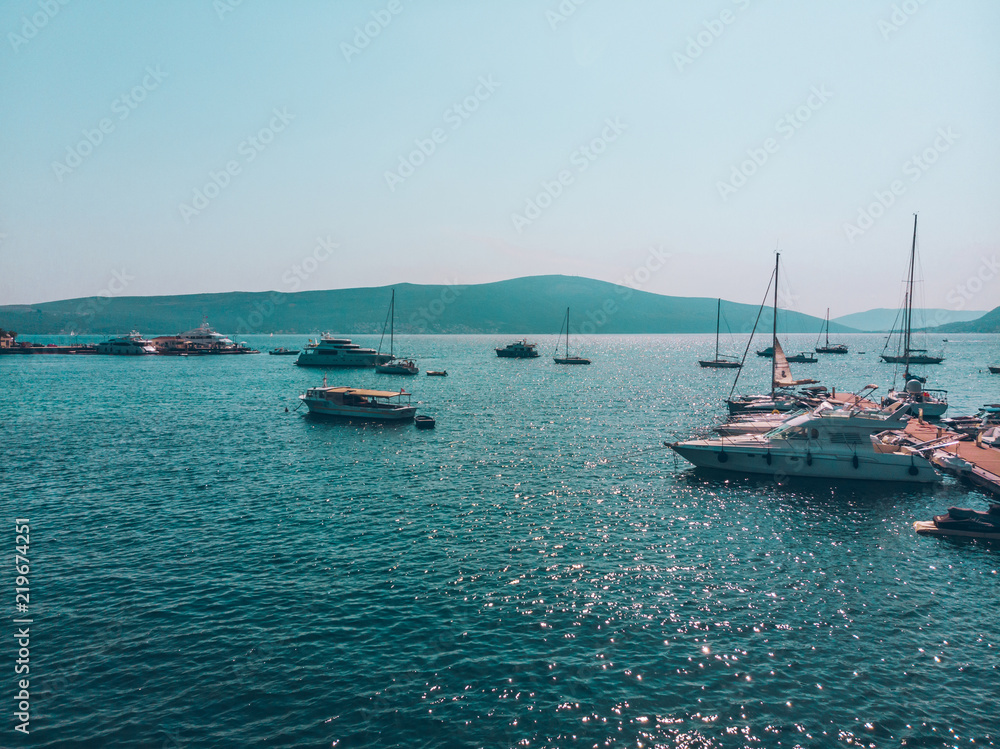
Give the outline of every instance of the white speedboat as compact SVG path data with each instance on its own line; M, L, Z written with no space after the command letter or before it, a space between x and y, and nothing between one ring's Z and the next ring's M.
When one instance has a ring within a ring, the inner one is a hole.
M370 367L388 362L392 357L387 354L379 354L375 349L362 347L345 338L336 338L325 333L317 344L311 342L300 352L295 364L302 366L329 367Z
M697 466L749 474L783 475L835 479L860 479L874 481L931 482L938 480L938 474L920 451L878 441L874 435L887 430L902 429L905 425L901 409L894 412L839 408L826 401L813 410L790 419L769 432L710 439L697 439L667 444L676 452Z
M309 388L300 398L306 405L310 413L325 416L331 416L389 421L412 420L418 408L410 403L411 395L402 390L398 392L373 390L345 387L328 387ZM402 398L406 398L406 404L402 403Z
M140 355L153 355L158 353L151 341L144 339L137 331L133 331L127 335L107 340L97 344L97 353L105 355L125 355L129 356Z

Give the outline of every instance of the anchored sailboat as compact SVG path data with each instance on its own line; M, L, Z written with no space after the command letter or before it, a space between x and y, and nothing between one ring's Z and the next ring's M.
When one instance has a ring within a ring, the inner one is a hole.
M815 350L817 353L848 354L848 347L844 344L836 343L831 345L829 339L829 308L827 308L825 326L825 344L821 346L816 345Z
M915 254L917 230L917 214L914 214L914 224L907 282L907 291L904 299L902 328L899 332L898 348L895 355L886 353L891 335L880 357L887 363L904 363L908 369L909 364L939 364L944 361L944 356L930 355L926 349L912 347L913 288L914 280Z
M739 368L743 365L736 357L724 355L720 356L719 351L719 340L721 316L721 299L719 297L717 307L717 327L715 341L715 356L713 360L699 360L700 366L704 368Z
M419 373L419 369L415 365L414 361L407 359L396 359L393 352L394 344L394 302L395 292L393 288L387 320L389 326L390 338L390 357L388 361L375 366L375 371L379 373L390 374L415 375ZM385 331L385 323L379 346L379 353L381 350L381 346Z
M563 357L558 357L559 343L557 339L557 345L554 354L554 360L556 364L583 365L589 365L591 361L585 358L577 356L571 356L569 352L569 309L567 306L566 316L564 321L565 333L565 348ZM560 331L560 340L561 338L562 328Z
M789 362L778 340L776 331L777 321L777 299L780 253L776 253L776 259L774 273L774 291L771 356L772 360L772 381L769 395L755 395L726 400L731 414L749 411L789 411L800 407L800 400L792 395L777 392L777 388L784 388L817 383L816 379L792 379ZM735 391L736 382L732 387Z

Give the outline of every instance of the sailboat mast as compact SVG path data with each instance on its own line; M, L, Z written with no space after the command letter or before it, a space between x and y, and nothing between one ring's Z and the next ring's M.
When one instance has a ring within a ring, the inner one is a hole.
M778 292L779 270L780 253L776 253L776 260L774 278L774 295L773 314L772 337L772 375L771 396L774 397L775 393L776 365L777 359L776 354L778 345L776 336Z
M717 326L715 346L715 361L719 361L719 336L720 330L721 308L721 298L718 299L717 314Z
M907 287L907 308L905 316L904 352L907 368L909 363L911 335L913 296L913 284L915 260L915 248L917 225L917 215L915 212L914 217L914 224Z
M825 343L826 347L829 347L829 307L826 314L826 334Z
M395 292L393 288L392 292L390 308L390 358L394 354L393 350L394 340L394 296Z
M569 307L567 307L566 322L566 356L569 357L569 333L570 317L569 315L570 311Z

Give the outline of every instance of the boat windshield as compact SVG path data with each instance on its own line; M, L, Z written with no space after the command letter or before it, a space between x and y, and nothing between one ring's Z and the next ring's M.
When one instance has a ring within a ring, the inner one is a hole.
M787 423L772 430L765 435L770 438L789 440L803 440L809 438L809 430L805 427L795 424Z

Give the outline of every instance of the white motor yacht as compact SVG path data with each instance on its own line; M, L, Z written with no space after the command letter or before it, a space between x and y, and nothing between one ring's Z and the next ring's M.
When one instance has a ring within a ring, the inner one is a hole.
M362 347L345 338L335 338L325 333L318 343L311 343L302 350L295 363L301 366L332 367L370 367L383 364L391 360L391 356L387 354L379 354L375 349Z
M127 335L103 341L97 344L97 353L105 355L153 355L158 353L151 341L145 339L135 330Z
M227 348L235 345L233 340L219 333L210 327L206 319L199 327L180 334L175 338L186 341L188 341L198 346L208 348Z
M939 475L920 451L882 442L874 437L881 431L903 429L905 407L892 412L835 406L828 401L811 411L794 417L765 434L749 434L709 439L697 439L667 444L676 452L697 466L750 474L784 475L834 479L860 479L874 481L931 482L938 480Z

